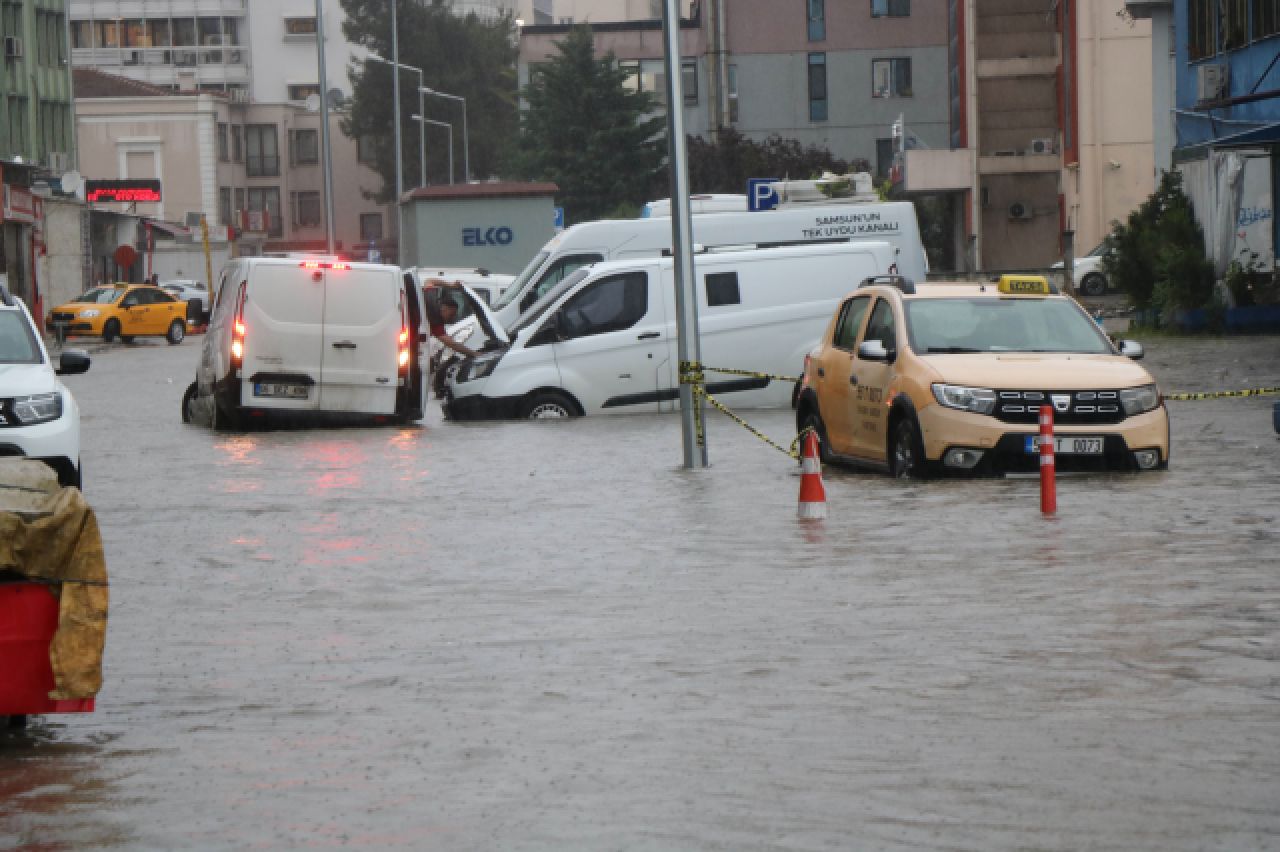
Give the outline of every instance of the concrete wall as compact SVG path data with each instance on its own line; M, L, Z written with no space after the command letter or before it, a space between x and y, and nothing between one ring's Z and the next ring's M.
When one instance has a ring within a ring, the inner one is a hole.
M53 307L68 301L86 290L90 282L88 276L89 272L82 248L85 236L83 229L88 227L86 206L78 201L53 198L44 198L46 254L37 260L38 273L46 312Z
M264 103L284 103L289 101L287 88L292 84L318 84L318 69L315 36L285 34L285 17L315 17L315 0L278 0L278 2L251 2L248 7L250 48L252 57L251 80L251 96L256 101ZM353 90L347 75L347 66L352 58L362 59L368 52L348 42L341 31L345 15L339 3L332 0L325 4L326 70L328 89L339 88L348 98ZM407 71L403 83L416 80L416 75Z
M1057 201L1059 176L1055 171L1028 174L986 175L981 178L985 203L981 204L982 248L982 268L987 271L1047 267L1054 261L1060 237L1060 224ZM1028 209L1031 218L1023 219L1010 217L1009 208L1015 202L1022 202Z
M517 274L554 234L553 202L550 197L532 198L505 199L415 200L404 205L406 240L403 266L482 267L496 273ZM503 228L510 230L509 244L474 244L492 240L505 239L506 235L497 231Z

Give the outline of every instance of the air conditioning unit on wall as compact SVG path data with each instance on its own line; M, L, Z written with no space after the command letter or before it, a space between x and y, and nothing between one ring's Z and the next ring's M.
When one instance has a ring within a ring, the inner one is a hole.
M1015 201L1008 206L1008 217L1012 220L1029 220L1033 218L1033 212L1030 204L1023 201Z
M1048 137L1042 138L1033 138L1028 149L1028 154L1039 155L1052 154L1055 150L1055 139Z
M1229 66L1221 63L1206 63L1196 67L1198 101L1215 101L1227 96L1229 88Z

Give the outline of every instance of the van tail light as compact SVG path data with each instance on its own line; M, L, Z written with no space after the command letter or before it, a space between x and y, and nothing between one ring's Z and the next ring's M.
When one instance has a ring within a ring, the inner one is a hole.
M243 317L245 304L247 297L247 282L242 281L238 294L235 314L232 324L231 355L231 365L234 369L242 366L244 353L244 343L246 332L246 328Z
M409 345L411 336L410 331L405 313L405 307L402 302L401 308L402 318L402 325L398 339L398 362L399 373L403 376L407 374L411 356Z

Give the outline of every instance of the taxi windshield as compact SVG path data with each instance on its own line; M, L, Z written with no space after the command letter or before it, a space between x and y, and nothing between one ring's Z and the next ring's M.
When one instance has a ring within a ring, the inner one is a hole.
M91 289L73 300L78 303L103 304L110 304L117 300L124 292L124 288L106 287L100 287Z
M912 349L919 355L1003 352L1051 352L1097 354L1112 354L1113 350L1099 327L1075 303L1065 299L1018 298L1007 299L978 298L910 300L905 303L908 332Z
M560 296L587 276L590 271L590 267L582 267L567 276L541 297L520 316L510 331L513 335L538 321L547 310Z
M521 293L532 276L538 271L549 256L549 252L544 250L537 253L529 263L521 272L508 286L493 306L493 310L498 310L513 302Z

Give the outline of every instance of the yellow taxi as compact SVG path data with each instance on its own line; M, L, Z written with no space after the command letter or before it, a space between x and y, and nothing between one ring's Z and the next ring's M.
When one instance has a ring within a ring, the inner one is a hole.
M992 281L916 283L896 275L868 279L841 303L818 346L808 355L796 407L797 427L816 430L822 458L885 470L894 476L916 478L945 473L997 475L1038 471L1039 412L1043 405L1053 408L1056 463L1058 470L1149 470L1166 468L1169 460L1169 423L1163 397L1152 376L1136 362L1144 353L1136 341L1113 342L1079 304L1043 277L1006 275Z
M185 338L188 307L187 302L177 300L167 291L152 285L116 284L92 288L72 301L51 309L45 324L49 331L70 336L101 336L106 343L119 339L127 343L137 336L162 335L172 344L179 344Z

